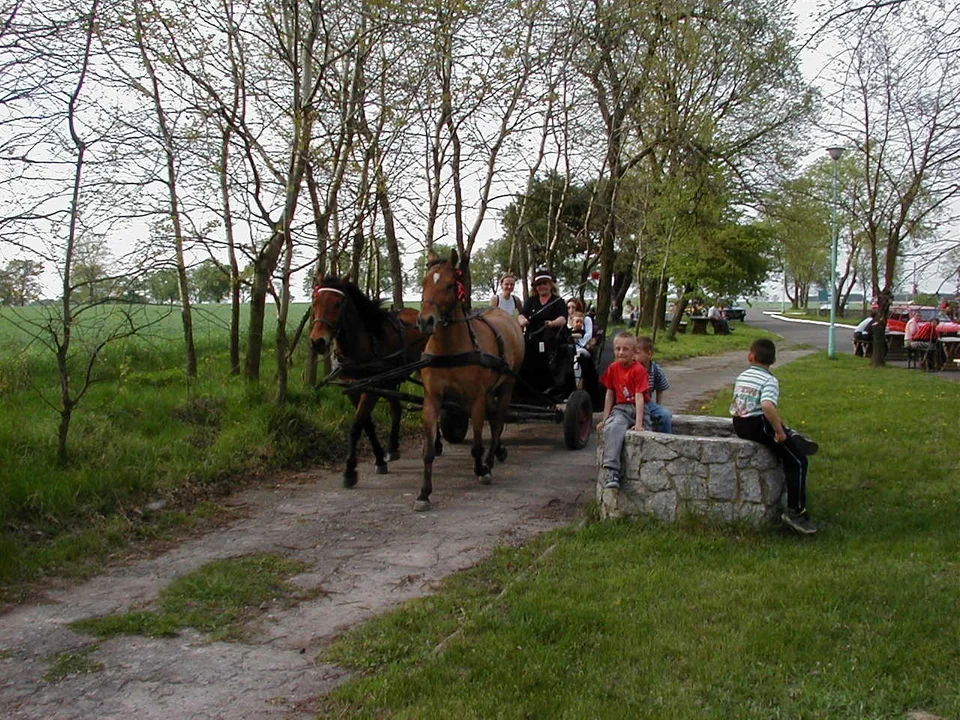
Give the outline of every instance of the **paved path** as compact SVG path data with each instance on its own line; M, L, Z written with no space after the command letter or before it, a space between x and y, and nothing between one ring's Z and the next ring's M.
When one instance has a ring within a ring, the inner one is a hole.
M467 446L449 447L435 465L434 510L417 514L410 509L420 481L421 463L414 450L392 465L390 476L372 476L369 464L362 466L360 484L353 490L342 489L337 472L280 473L273 481L228 499L239 518L228 526L191 540L157 557L114 568L80 585L50 589L44 603L21 606L0 617L0 717L14 719L131 719L228 718L232 720L313 717L314 699L344 679L344 670L317 661L329 641L353 625L409 599L431 592L438 579L483 560L498 545L520 543L539 533L573 522L594 492L596 441L578 453L564 450L560 425L511 425L506 436L511 454L489 487L475 484ZM322 590L324 595L291 608L267 607L248 643L211 642L193 630L172 638L118 637L101 643L68 628L72 620L148 606L171 580L212 560L255 552L275 552L306 562L312 569L294 579L301 587ZM665 399L674 410L695 409L704 397L730 384L745 364L744 351L666 364L673 387ZM103 665L100 671L51 682L44 679L52 656L90 648L89 660ZM782 352L779 365L809 351Z

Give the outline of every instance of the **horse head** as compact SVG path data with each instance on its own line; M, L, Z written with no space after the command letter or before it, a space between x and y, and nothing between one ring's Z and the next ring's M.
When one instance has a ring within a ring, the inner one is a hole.
M418 318L418 324L422 334L429 335L436 331L438 324L447 324L452 320L457 309L466 298L465 290L458 267L458 256L456 250L453 250L449 259L441 259L432 252L428 256L421 300L421 309Z
M344 308L348 301L347 295L340 286L343 282L332 276L327 276L314 287L312 302L312 322L310 338L314 352L318 354L325 354L339 335L342 327Z

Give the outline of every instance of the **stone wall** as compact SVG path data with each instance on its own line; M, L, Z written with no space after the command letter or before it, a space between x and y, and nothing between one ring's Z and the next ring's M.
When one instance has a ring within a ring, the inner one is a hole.
M603 487L603 469L598 474L597 496L603 518L651 514L671 523L687 513L729 522L745 522L757 527L778 517L785 502L785 488L782 469L775 455L760 444L736 438L730 418L675 415L673 421L674 434L628 431L621 460L621 490L608 490Z

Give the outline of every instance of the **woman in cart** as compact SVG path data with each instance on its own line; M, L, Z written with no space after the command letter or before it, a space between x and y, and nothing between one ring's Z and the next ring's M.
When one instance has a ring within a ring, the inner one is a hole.
M537 360L530 359L542 368L546 387L563 385L565 362L558 356L561 345L565 345L565 336L567 321L567 306L559 295L552 275L547 270L540 270L535 273L533 283L535 294L526 300L518 318L526 337L528 359L532 353L537 353Z

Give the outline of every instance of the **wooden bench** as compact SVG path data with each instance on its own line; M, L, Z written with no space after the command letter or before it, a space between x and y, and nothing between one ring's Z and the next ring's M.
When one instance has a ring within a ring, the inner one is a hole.
M854 337L852 340L854 351L854 355L860 357L871 357L872 353L872 341L861 340Z
M707 326L709 321L706 316L693 316L689 319L692 324L691 334L707 334Z
M728 321L720 320L710 320L713 329L714 335L730 335L730 330Z

